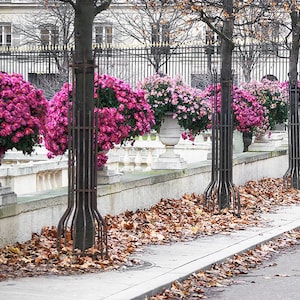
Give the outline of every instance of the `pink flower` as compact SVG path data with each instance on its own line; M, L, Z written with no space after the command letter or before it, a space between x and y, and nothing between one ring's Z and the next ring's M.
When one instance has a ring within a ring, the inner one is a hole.
M272 81L265 79L260 82L255 81L248 83L242 83L241 87L246 90L252 95L256 97L258 102L263 106L265 110L264 115L266 122L264 122L264 126L258 129L261 133L269 129L274 129L275 125L286 122L288 118L288 84L276 81Z
M173 118L177 119L180 126L186 131L183 135L184 138L188 137L192 140L194 135L198 134L206 128L209 123L208 117L210 108L207 100L201 97L201 91L193 88L184 83L182 77L178 75L174 79L167 75L156 74L145 79L137 84L138 91L143 91L146 99L154 111L155 117L155 124L152 129L159 131L166 112L170 112L173 113Z
M234 118L233 122L236 129L241 132L248 132L256 127L260 127L266 121L264 117L264 108L251 93L248 92L233 85L232 94L232 109ZM215 92L214 86L208 86L203 93L202 96L207 98L210 102L211 110L213 111L216 104L216 112L219 113L221 112L221 85L217 84ZM216 91L216 97L214 96Z
M48 101L44 98L41 90L37 90L19 74L9 74L0 72L0 84L1 88L0 97L0 147L2 152L14 148L28 154L32 153L34 146L41 142L40 135L43 129L48 106Z
M144 134L150 131L152 124L154 124L154 115L150 106L144 98L144 93L140 92L136 92L131 89L130 85L118 79L105 74L101 75L95 74L94 84L95 118L95 126L98 130L96 136L98 148L97 164L100 169L107 160L106 152L114 147L115 144L119 144L127 140L134 140L135 136ZM46 148L50 151L48 157L64 154L68 146L68 110L72 104L72 86L66 82L59 92L54 95L49 104L49 112L47 117L46 128L44 135Z

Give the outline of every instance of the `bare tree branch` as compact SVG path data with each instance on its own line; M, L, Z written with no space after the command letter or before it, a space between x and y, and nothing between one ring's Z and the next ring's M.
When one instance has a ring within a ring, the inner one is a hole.
M95 16L101 12L107 9L108 9L108 8L110 5L112 1L113 0L105 0L103 3L102 0L100 5L97 5L97 2L99 1L95 0L94 2L95 8L94 16L95 14Z
M61 2L70 4L73 8L75 11L76 7L76 3L75 5L74 1L70 0L57 0Z

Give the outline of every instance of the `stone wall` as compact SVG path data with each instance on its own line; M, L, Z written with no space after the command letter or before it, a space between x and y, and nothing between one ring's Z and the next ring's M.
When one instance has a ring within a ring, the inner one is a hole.
M114 215L127 210L134 211L138 209L148 208L160 201L163 198L179 198L186 193L195 193L202 194L209 183L211 179L211 165L210 161L205 161L188 165L188 168L181 170L159 170L143 172L136 172L125 174L120 177L120 181L112 184L98 185L98 208L103 217L108 214ZM0 206L0 247L8 243L12 243L17 241L21 242L30 239L33 232L39 232L43 226L56 226L67 205L67 188L60 188L27 194L22 195L17 197L17 203L8 205ZM241 153L234 159L233 182L237 185L243 184L249 180L256 180L266 177L282 177L286 172L288 165L287 150L282 151L245 153Z

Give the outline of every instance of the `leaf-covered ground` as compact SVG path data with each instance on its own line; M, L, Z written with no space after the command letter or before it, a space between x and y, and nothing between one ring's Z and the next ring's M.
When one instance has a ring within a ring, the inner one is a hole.
M71 250L71 246L63 247L61 252L57 252L56 241L56 228L45 227L40 234L33 234L32 239L24 243L17 243L13 245L8 245L0 249L0 281L10 278L30 276L40 276L44 274L55 274L60 275L103 271L117 268L132 263L128 258L131 253L142 250L143 246L150 244L162 244L199 238L204 235L211 235L222 232L230 232L234 230L242 230L249 226L256 226L264 222L260 213L272 211L277 206L299 204L299 191L286 188L282 179L265 178L259 181L250 181L245 185L239 187L241 202L241 217L238 217L226 210L221 213L214 213L207 211L203 205L203 195L185 195L180 199L163 199L156 205L148 209L135 212L127 212L114 216L106 216L106 221L108 225L108 242L109 250L108 257L103 259L97 249L89 249L85 255L75 255Z

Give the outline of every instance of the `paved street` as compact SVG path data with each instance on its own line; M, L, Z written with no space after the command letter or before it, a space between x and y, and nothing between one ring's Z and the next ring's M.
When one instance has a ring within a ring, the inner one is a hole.
M296 300L300 299L300 245L299 245L293 249L290 249L279 255L276 254L272 260L266 261L262 267L252 271L248 274L234 278L237 283L229 287L225 287L215 288L210 290L208 299L221 300Z

